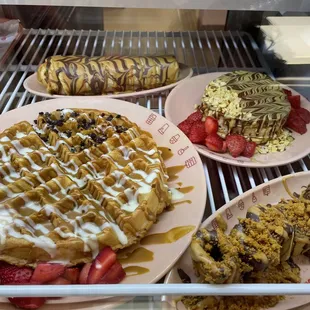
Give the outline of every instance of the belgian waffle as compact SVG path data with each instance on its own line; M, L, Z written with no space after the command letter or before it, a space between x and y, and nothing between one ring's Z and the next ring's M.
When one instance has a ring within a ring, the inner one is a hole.
M0 134L0 259L12 264L33 266L40 261L62 262L68 265L90 262L104 246L110 246L115 250L129 246L143 237L166 206L170 204L171 194L167 185L168 176L160 153L152 136L124 117L119 115L103 111L82 109L62 109L49 113L40 112L34 125L24 121L14 125Z

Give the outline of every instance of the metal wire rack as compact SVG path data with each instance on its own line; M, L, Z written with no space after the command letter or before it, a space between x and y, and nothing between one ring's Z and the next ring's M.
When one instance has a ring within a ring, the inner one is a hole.
M7 59L6 64L1 68L0 83L0 113L45 99L32 95L23 89L22 85L25 78L36 71L38 65L43 62L46 57L57 54L108 55L174 54L180 62L185 63L194 68L195 74L218 71L226 71L242 69L265 72L272 75L255 42L247 33L230 31L199 31L177 32L134 32L102 31L25 29L23 34L15 48L15 53L11 53ZM301 171L307 171L310 166L310 160L308 156L295 163L280 167L255 169L234 167L219 163L202 157L206 174L208 197L205 218L224 204L247 190L276 177ZM147 97L131 98L127 100L154 110L163 115L165 100L167 96L167 92Z
M23 89L23 81L36 70L39 64L43 62L46 57L58 54L74 54L95 56L100 55L135 55L174 54L179 61L193 67L195 74L199 74L217 71L228 71L242 69L264 72L272 75L254 40L247 33L232 31L199 31L177 32L137 32L65 30L37 29L25 29L17 44L0 70L0 114L4 113L12 109L37 102L46 99L32 95ZM206 184L208 196L204 219L221 206L242 193L261 184L277 177L301 171L308 171L310 166L310 158L308 156L296 162L282 167L253 169L236 167L223 164L206 158L202 158L206 179ZM128 98L130 102L146 107L164 115L165 99L169 93L165 92L148 97Z

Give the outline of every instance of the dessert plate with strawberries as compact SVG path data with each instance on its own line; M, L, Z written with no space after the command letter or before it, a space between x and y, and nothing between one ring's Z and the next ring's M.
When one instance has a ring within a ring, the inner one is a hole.
M81 310L88 309L107 309L129 299L124 297L101 296L91 297L92 286L98 284L142 284L155 283L167 273L189 245L191 237L201 223L206 201L206 191L204 171L199 155L191 143L179 129L166 119L150 110L127 102L108 98L104 99L62 98L32 104L0 115L0 237L1 241L0 258L0 285L18 285L19 293L29 296L29 283L34 291L48 285L53 298L37 297L0 297L0 309L9 310L14 308L52 310L56 308ZM82 296L55 298L60 289L58 285L69 285L73 292L82 283L90 288Z
M243 71L236 71L227 73L209 73L191 78L175 88L168 97L165 106L165 116L182 130L194 145L199 153L214 160L228 164L246 167L270 167L284 165L298 160L310 154L310 146L308 142L310 138L310 103L306 98L293 90L273 80L267 74Z

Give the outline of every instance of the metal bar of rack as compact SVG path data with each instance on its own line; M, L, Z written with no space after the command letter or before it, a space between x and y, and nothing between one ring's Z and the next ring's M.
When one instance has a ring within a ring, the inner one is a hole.
M206 31L160 32L108 31L98 31L38 29L25 29L15 48L15 54L11 54L8 58L5 65L0 69L0 114L9 110L40 101L45 99L31 94L24 90L22 84L25 78L34 72L45 57L57 54L113 55L174 54L180 62L193 67L195 74L200 74L217 71L246 70L264 72L272 74L253 39L247 33L234 31ZM282 167L254 169L235 167L216 162L207 158L202 158L206 179L206 185L208 193L204 219L214 212L225 203L254 187L277 177L301 171L309 171L310 163L310 158L307 156L297 162ZM126 99L133 103L149 108L164 116L164 105L168 93L165 92L146 97L130 98Z

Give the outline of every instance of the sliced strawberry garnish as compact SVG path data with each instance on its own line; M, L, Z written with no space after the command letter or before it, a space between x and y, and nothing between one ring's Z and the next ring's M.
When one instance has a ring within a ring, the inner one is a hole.
M178 127L184 134L188 136L189 134L193 123L187 120L185 120L179 124Z
M286 123L285 126L300 134L303 134L307 132L306 124L302 118L298 115L297 110L293 109L292 108Z
M293 95L295 96L290 95L289 94L288 99L290 103L292 108L299 109L301 104L300 101L300 95Z
M208 135L212 134L216 134L218 130L218 123L217 119L216 119L212 117L208 116L205 121L205 130L207 134Z
M216 152L223 152L223 144L224 140L218 135L215 133L208 135L206 139L205 138L205 143L209 150Z
M282 89L287 96L291 96L292 94L292 92L290 90L286 89Z
M62 277L58 277L58 278L52 281L47 282L46 284L49 285L68 285L72 283L68 280Z
M246 144L245 148L242 154L242 156L250 158L254 156L256 148L256 143L252 141L248 141Z
M188 136L191 142L196 144L200 144L204 143L205 139L207 136L206 132L205 131L205 126L203 122L197 122L192 125L190 132Z
M40 284L52 281L56 279L61 276L64 272L65 271L65 267L64 266L60 264L46 263L39 263L35 269L31 279L30 282Z
M105 247L97 256L93 262L90 268L87 280L88 285L89 284L95 284L99 282L102 277L103 277L116 261L116 253L109 247Z
M310 122L310 113L307 109L303 108L300 108L296 110L297 114L301 117L306 124L309 124Z
M126 274L121 264L117 261L116 261L103 277L100 279L99 283L102 284L115 284L119 283L125 278Z
M68 280L73 284L74 284L78 283L78 279L79 279L80 272L79 268L75 268L74 267L70 268L67 268L64 273L62 277Z
M287 127L300 134L301 134L301 135L306 133L307 132L306 123L304 122L296 123L298 122L293 122L292 120L288 120L286 124Z
M225 141L223 141L222 153L226 153L227 151L227 142Z
M9 301L16 306L23 309L37 309L43 305L45 303L46 299L47 298L41 297L15 297L13 298L8 298Z
M90 263L86 263L83 267L80 273L79 278L79 284L87 284L87 279L89 274L89 270L90 270L92 264Z
M189 116L188 115L187 121L193 123L202 121L203 114L202 116L202 114L199 110L193 113Z
M28 284L33 274L33 269L26 267L19 267L7 264L1 267L0 272L0 284L6 285L13 284Z
M242 154L242 153L245 149L246 145L246 140L243 136L235 134L233 134L226 137L227 149L228 147L229 152L233 157L237 157Z

